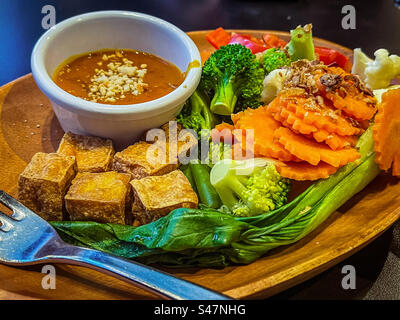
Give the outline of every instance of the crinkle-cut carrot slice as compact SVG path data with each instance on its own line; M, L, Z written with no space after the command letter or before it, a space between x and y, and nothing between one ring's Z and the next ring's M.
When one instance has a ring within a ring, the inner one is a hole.
M250 109L244 111L241 111L235 114L231 114L231 119L234 125L236 125L237 121L241 119L240 118L246 115L245 112L246 111L247 111L247 115L250 111Z
M282 165L277 165L276 168L280 175L287 178L299 181L312 180L310 181L327 178L334 173L339 169L326 163L322 162L315 166L310 164L306 162L287 162Z
M341 136L334 133L330 133L324 130L320 130L312 134L312 138L318 142L322 142L326 144L333 150L343 149L346 148L351 147L355 145L359 137L355 136Z
M309 138L312 138L318 142L324 142L333 150L341 149L355 145L354 138L351 136L340 136L335 133L330 133L325 130L317 128L311 125L304 124L301 119L297 118L292 112L282 107L279 110L279 107L275 105L273 108L267 107L268 111L272 110L274 111L273 115L275 120L281 122L284 126L289 128L296 133L299 133L305 135Z
M308 124L303 121L293 113L286 109L282 108L280 115L284 118L286 118L286 122L289 123L292 127L294 129L302 134L309 134L318 131L318 130L315 126L311 125Z
M400 89L387 90L388 91L382 95L382 102L378 106L378 111L372 129L373 131L374 147L376 154L376 161L382 170L389 170L392 165L392 174L395 176L400 176Z
M304 122L289 111L284 108L280 114L280 119L286 119L285 123L289 124L292 129L297 133L305 135L310 135L318 142L323 142L327 144L330 148L334 150L341 149L351 146L352 139L348 139L344 136L340 136L335 133L331 133L323 129L320 129L312 125L305 124Z
M327 145L315 142L291 131L290 129L282 127L274 131L275 136L284 147L284 148L297 157L313 165L317 165L321 160L333 166L338 167L342 166L350 162L354 161L360 157L358 151L352 148L337 150L331 150Z
M369 120L375 115L376 109L374 105L366 102L362 100L363 98L362 96L358 97L353 97L349 96L349 95L343 98L338 94L330 92L327 92L326 95L327 98L332 101L334 107L338 109L343 111L352 117L361 120Z
M364 129L354 126L350 120L337 113L329 100L323 99L324 103L322 105L318 104L313 100L306 99L305 97L299 96L287 96L284 94L279 94L277 98L272 101L267 109L273 113L279 112L283 108L284 108L292 112L299 118L300 118L305 125L311 125L319 129L323 129L331 133L336 133L340 135L357 135L362 133Z
M306 135L313 134L311 133L315 132L319 130L314 126L306 124L292 112L288 110L282 105L280 106L276 104L271 104L266 107L269 112L273 115L274 119L280 122L285 126L290 128L299 133Z
M254 129L254 154L261 156L269 157L284 161L290 161L296 159L274 139L274 131L280 127L281 127L281 123L275 120L265 107L260 107L256 109L247 109L235 115L232 115L232 119L235 123L234 128L245 130L250 129ZM236 140L243 145L246 143L242 140L246 137L246 132L238 133L236 129L233 131Z
M334 134L330 134L322 141L325 143L333 150L343 149L346 148L355 146L356 142L357 142L358 138L357 136L342 136ZM318 141L315 135L319 133L320 131L313 135L314 139Z
M341 116L336 114L332 109L327 106L322 110L314 111L308 110L301 104L297 103L297 104L289 102L286 108L294 113L306 123L327 131L331 133L336 133L343 136L346 135L358 135L362 133L364 129L353 126L351 122L347 119ZM322 114L326 112L326 115Z
M370 120L374 115L376 111L376 98L364 93L356 83L358 80L354 76L340 68L333 68L328 68L328 73L340 75L344 85L339 88L334 89L334 91L327 91L326 86L321 83L320 79L323 74L315 74L315 82L320 94L324 96L332 102L334 107L359 120Z
M233 136L232 131L234 130L234 126L230 124L223 122L220 124L216 125L214 129L211 130L211 138L215 143L218 142L222 142L232 144L233 142Z

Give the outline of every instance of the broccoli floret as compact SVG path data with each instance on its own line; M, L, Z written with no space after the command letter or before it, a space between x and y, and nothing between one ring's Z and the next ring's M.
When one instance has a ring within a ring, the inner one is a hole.
M386 88L390 85L391 81L397 77L400 78L400 57L394 54L390 55L386 49L379 49L374 52L375 60L371 59L361 51L362 50L358 48L354 50L354 57L352 73L360 76L361 80L365 82L368 87L374 90Z
M212 169L210 175L210 181L218 193L224 206L230 209L232 213L237 216L252 216L271 211L280 207L287 202L287 196L290 189L290 180L280 176L275 167L274 163L266 159L257 158L240 161L225 159L216 163Z
M219 50L215 51L205 63L203 68L202 77L200 85L213 94L210 108L213 113L221 115L230 115L235 111L239 111L248 107L255 108L261 105L260 100L264 75L264 71L259 63L249 49L239 44L229 44L231 45L222 46ZM236 104L239 106L235 109Z
M217 123L216 119L214 115L210 110L209 105L209 101L208 96L199 89L197 89L188 100L185 104L181 112L177 118L177 122L181 124L185 128L189 129L193 129L200 137L202 128L203 129L211 130Z
M263 57L263 67L267 75L268 74L274 70L285 66L289 66L291 64L291 60L290 59L287 55L285 51L282 51L278 48L271 48L267 50L266 50Z
M303 27L299 26L295 29L290 31L291 39L286 48L290 57L292 61L298 61L296 60L306 59L311 61L315 60L315 55L313 42L312 37L312 24L308 24Z

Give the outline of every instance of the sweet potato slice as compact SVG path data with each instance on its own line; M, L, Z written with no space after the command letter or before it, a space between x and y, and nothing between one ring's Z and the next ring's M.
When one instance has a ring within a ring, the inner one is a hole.
M392 175L400 177L400 96L400 89L387 90L388 91L382 95L382 101L378 108L378 112L375 118L375 121L372 127L373 132L374 146L376 154L376 161L382 170L389 170L392 166Z
M287 151L288 151L293 155L313 165L317 165L321 160L335 167L340 167L361 157L358 151L352 148L337 150L332 150L326 145L313 141L293 132L287 128L282 127L274 131L274 135Z
M299 181L312 180L316 180L326 178L330 175L335 173L339 169L326 163L322 162L315 166L310 164L306 162L287 162L282 165L277 165L276 169L283 177Z

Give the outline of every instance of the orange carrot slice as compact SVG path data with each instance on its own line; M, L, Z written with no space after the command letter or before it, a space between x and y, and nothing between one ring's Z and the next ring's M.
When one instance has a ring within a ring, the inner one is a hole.
M230 124L223 122L222 123L217 125L214 129L211 130L211 137L214 143L215 142L222 142L232 144L233 142L233 136L232 131L234 130L234 126Z
M329 100L320 98L323 100L323 104L318 104L314 101L301 96L285 96L285 94L280 94L268 107L272 113L280 112L284 108L295 114L299 120L300 118L304 125L313 126L319 129L322 129L330 133L336 133L340 135L357 135L362 133L364 129L354 126L353 122L337 113Z
M357 136L342 136L335 134L330 134L321 130L313 134L313 138L318 142L323 142L327 144L332 150L337 150L355 146L356 142L357 142L358 138ZM318 136L321 135L321 137Z
M369 120L375 115L376 109L374 105L364 101L362 96L360 97L349 97L351 96L342 97L338 94L330 92L326 92L326 97L331 100L335 108L343 111L353 117L360 120Z
M315 166L305 162L299 162L295 163L291 162L287 162L282 165L277 165L276 168L280 175L287 178L299 181L312 180L316 180L320 179L327 178L332 174L333 174L339 169L326 163L322 162Z
M375 121L372 127L374 143L374 147L376 154L376 161L382 170L389 170L392 166L392 175L400 177L400 99L400 89L387 90L388 91L382 95L382 101L378 108L378 112L375 118Z
M232 119L235 124L234 129L242 129L242 134L238 133L237 130L233 132L236 140L244 145L243 138L247 136L244 130L253 129L254 131L253 141L254 145L254 154L258 156L271 157L283 161L289 161L296 160L296 158L274 139L274 131L281 127L281 123L275 120L267 110L265 107L260 107L256 109L248 109L232 116Z
M321 160L335 167L340 167L361 157L358 151L352 148L337 150L332 150L326 145L313 141L293 132L287 128L282 127L274 131L274 135L287 151L288 151L293 155L313 165L317 165Z
M335 88L331 91L327 91L327 87L321 83L320 79L324 75L321 73L315 74L315 83L319 90L321 95L332 101L334 107L359 120L370 120L376 112L376 99L372 96L362 91L357 83L361 81L349 73L345 72L343 69L334 67L329 67L326 73L340 75L342 83L339 88Z
M289 110L279 106L275 105L271 105L267 107L268 111L273 110L273 115L275 120L279 121L285 126L291 129L296 133L299 133L305 135L309 138L313 138L318 142L323 142L327 144L332 150L342 149L354 145L357 138L350 136L340 136L335 133L331 133L323 129L318 128L312 125L305 124L303 120L297 117L294 113Z
M321 110L315 111L307 110L302 104L287 103L287 109L293 112L307 124L316 126L317 128L325 130L331 133L336 133L340 135L357 135L362 133L363 129L353 126L351 122L347 119L337 114L330 108L326 106Z

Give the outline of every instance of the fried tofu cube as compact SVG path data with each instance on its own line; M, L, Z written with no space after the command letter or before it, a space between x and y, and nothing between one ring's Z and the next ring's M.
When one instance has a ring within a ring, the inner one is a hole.
M18 182L18 199L26 206L46 220L63 220L65 212L64 203L64 197L67 190L76 173L76 164L75 157L60 155L56 153L40 153L34 155L30 162L22 173L20 174Z
M78 173L65 197L65 203L68 214L69 213L71 220L80 221L93 221L105 223L112 223L123 224L131 222L130 216L131 192L131 188L129 183L131 175L112 171L109 172L95 173L86 172Z
M166 139L170 145L174 143L176 144L176 151L180 160L184 156L190 156L190 153L193 148L197 147L198 143L198 137L195 136L192 131L185 129L179 124L175 121L164 124L161 128L166 132ZM174 134L176 129L176 135Z
M133 179L140 179L147 176L162 175L177 169L179 165L177 158L175 157L171 160L169 159L168 150L163 146L156 145L141 141L133 145L128 147L122 151L115 154L111 169L118 172L129 173Z
M181 125L175 121L171 121L166 123L160 128L163 132L165 136L165 140L169 146L169 150L176 155L178 155L178 158L190 156L190 152L198 145L198 137L195 136L192 131L184 129ZM154 140L151 141L157 142L159 141L159 137L157 135L157 131L152 132L153 128L147 132L146 138L152 139L154 133Z
M132 206L132 212L135 222L139 222L139 224L145 224L156 220L166 215L171 211L178 208L196 208L198 205L198 200L197 196L186 177L180 170L176 170L161 176L150 176L137 180L132 180L131 182L134 198L134 202Z
M115 152L113 146L111 139L106 139L90 136L84 136L68 132L64 134L64 135L60 143L57 153L70 156L75 156L76 158L78 170L80 172L105 172L110 170L111 163Z

